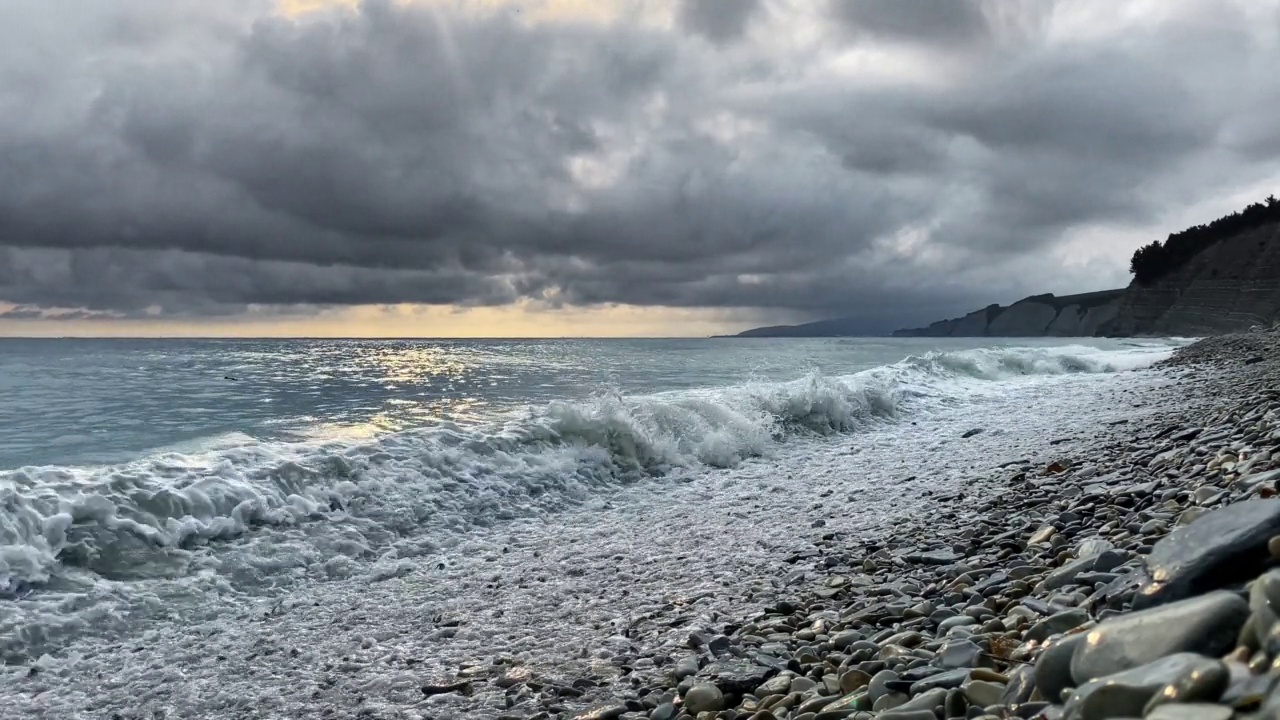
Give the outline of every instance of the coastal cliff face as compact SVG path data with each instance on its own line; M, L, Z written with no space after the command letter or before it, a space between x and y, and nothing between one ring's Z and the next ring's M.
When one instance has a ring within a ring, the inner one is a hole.
M1094 336L1117 318L1124 290L1111 290L1100 292L1058 297L1050 294L1026 298L1006 307L993 305L960 318L936 322L925 328L900 330L893 334L899 337L969 337L992 336L1018 337L1057 336Z
M1060 297L1050 294L1027 297L1007 307L995 304L957 318L935 322L926 327L894 331L894 337L1057 337L1204 336L1252 330L1256 326L1270 327L1280 321L1280 222L1267 222L1229 236L1217 236L1188 258L1176 257L1177 266L1149 276L1147 284L1132 283L1128 288ZM805 337L851 335L851 320L827 320L804 325L763 328L745 332L741 336L784 336ZM1210 232L1221 220L1183 232ZM1280 207L1280 201L1268 200L1268 208Z
M1147 287L1132 284L1122 298L1114 320L1104 325L1099 334L1112 336L1155 335L1200 336L1247 330L1256 325L1269 326L1280 317L1280 224L1271 224L1221 241L1191 258L1186 264Z
M1202 250L1181 266L1145 287L1135 282L1125 289L1062 297L1047 295L1029 297L1006 307L993 305L960 318L933 323L926 328L899 330L893 334L900 337L1047 336L1203 336L1250 330L1257 326L1269 327L1280 318L1280 223L1272 223L1222 240Z

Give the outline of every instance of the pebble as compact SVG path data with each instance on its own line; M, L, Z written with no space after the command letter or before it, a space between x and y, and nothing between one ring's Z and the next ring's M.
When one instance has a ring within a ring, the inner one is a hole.
M1280 499L1246 501L1214 510L1187 526L1177 529L1156 544L1146 563L1149 579L1140 590L1134 602L1135 609L1142 609L1182 599L1256 576L1270 559L1268 548L1271 538L1280 533Z
M1231 708L1213 704L1203 703L1188 704L1162 705L1146 715L1144 720L1231 720L1234 712Z
M1233 647L1239 631L1249 614L1247 603L1234 593L1219 591L1139 612L1124 615L1107 620L1089 632L1086 641L1076 649L1071 662L1072 678L1079 683L1137 667L1174 653L1194 652L1212 656L1225 653Z
M1034 669L1035 686L1039 688L1042 696L1051 701L1058 701L1062 696L1062 692L1076 684L1072 677L1071 664L1076 650L1085 642L1086 634L1075 634L1062 639L1052 644L1040 654Z
M1215 661L1193 653L1177 653L1131 669L1093 679L1074 690L1066 704L1064 714L1065 720L1107 720L1117 718L1141 716L1148 702L1163 689L1187 673L1195 671Z
M725 700L721 691L716 685L709 683L697 683L684 694L683 704L686 709L693 713L708 712L715 712L725 709Z

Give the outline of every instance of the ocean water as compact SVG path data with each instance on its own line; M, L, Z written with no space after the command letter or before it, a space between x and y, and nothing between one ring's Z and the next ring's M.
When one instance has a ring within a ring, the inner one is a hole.
M134 661L159 656L156 667L225 684L239 681L202 660L261 644L262 608L305 607L274 621L273 637L343 653L390 645L428 657L441 671L463 660L504 653L560 667L616 640L616 624L639 614L653 598L690 597L767 583L779 555L794 551L815 518L841 530L867 528L918 505L921 487L943 487L1013 454L1042 450L1055 435L1136 410L1116 402L1121 393L1164 381L1147 367L1170 354L1183 340L779 339L492 341L236 340L10 340L0 342L0 656L13 668L37 664L66 679L66 702L89 702L95 692L71 689L78 674L119 673L112 686L139 703L155 702L156 668L135 671L104 659L103 649L146 638ZM217 703L193 688L187 698L167 692L155 707L195 706L218 717ZM364 627L334 626L333 611L365 602ZM286 687L263 690L279 712L303 712ZM368 682L387 684L382 702L396 704L395 680L375 674ZM977 426L987 432L962 442L958 435ZM695 550L706 551L701 566L689 565Z

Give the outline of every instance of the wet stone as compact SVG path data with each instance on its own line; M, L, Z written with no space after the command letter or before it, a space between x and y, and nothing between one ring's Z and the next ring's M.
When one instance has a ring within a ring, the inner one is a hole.
M985 707L999 703L1004 694L1006 688L1000 684L977 680L971 680L962 687L962 691L970 703L980 707Z
M1257 578L1250 586L1249 604L1253 614L1253 628L1256 637L1260 643L1271 633L1272 627L1277 623L1277 616L1280 611L1280 570L1273 570Z
M889 688L889 684L900 679L897 673L891 670L883 670L872 677L868 686L868 698L874 704L882 697L893 691Z
M1076 649L1071 664L1071 675L1079 683L1144 665L1159 658L1181 652L1192 652L1212 656L1221 655L1233 647L1240 628L1248 617L1248 604L1237 595L1223 590L1195 598L1109 619L1087 633L1085 642Z
M1032 640L1041 642L1051 636L1071 630L1087 622L1090 618L1087 612L1077 609L1056 614L1034 625L1024 636L1024 640Z
M726 661L711 664L702 670L699 676L713 683L724 693L737 694L748 693L760 685L767 679L776 673L775 669L748 662L736 662Z
M697 683L685 693L683 701L684 707L691 712L695 713L706 712L717 712L725 708L725 700L722 692L717 686L710 683Z
M947 641L940 649L934 661L939 666L945 669L968 668L976 667L983 659L983 651L975 642L965 639Z
M1084 557L1072 561L1056 570L1046 577L1042 584L1045 589L1052 590L1059 589L1075 582L1077 576L1082 573L1091 570L1096 562L1096 557Z
M953 552L946 550L937 550L928 552L909 554L905 558L913 562L928 565L937 565L941 566L954 564L958 562L963 558Z
M660 704L651 711L649 715L649 720L673 720L679 712L672 702L665 702Z
M1064 720L1107 720L1111 718L1141 717L1148 702L1164 688L1179 678L1200 668L1204 668L1216 661L1191 653L1179 653L1122 672L1100 677L1082 685L1073 692L1064 709Z
M1011 674L1004 693L1000 701L1003 705L1015 706L1027 702L1036 688L1035 670L1029 666L1021 666Z
M1149 577L1134 599L1134 609L1143 609L1178 600L1252 578L1262 571L1270 560L1268 545L1271 538L1280 533L1280 500L1251 500L1217 509L1174 531L1156 544L1146 563Z
M1057 702L1061 700L1063 690L1075 686L1071 671L1071 663L1074 654L1087 638L1086 634L1080 633L1063 638L1043 650L1036 663L1034 671L1035 686L1039 689L1042 696L1050 701Z
M1232 708L1214 704L1202 703L1180 704L1162 705L1145 716L1145 720L1231 720L1233 713Z
M1148 713L1157 706L1173 703L1188 703L1202 701L1218 701L1229 685L1230 674L1226 665L1220 660L1205 658L1205 662L1189 667L1167 685L1151 699L1146 707Z
M573 716L575 720L615 720L628 712L627 706L614 703L607 703L593 706Z
M943 688L947 689L959 687L969 678L969 670L959 669L936 674L917 682L911 686L910 695L915 696L936 689Z

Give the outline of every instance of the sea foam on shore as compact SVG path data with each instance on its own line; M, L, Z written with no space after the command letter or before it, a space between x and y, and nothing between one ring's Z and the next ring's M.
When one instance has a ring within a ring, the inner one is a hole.
M923 356L862 378L812 378L786 385L748 386L710 398L696 394L600 400L614 408L602 416L631 423L670 422L662 408L694 407L713 419L705 438L734 425L705 410L708 402L766 423L760 451L742 453L731 463L669 464L675 471L640 482L613 482L608 492L550 495L554 508L520 494L534 511L503 514L504 494L459 522L449 517L464 507L441 495L430 503L434 524L403 502L404 464L368 492L351 493L323 519L280 523L195 546L161 545L161 557L181 560L173 569L140 578L57 578L14 602L0 629L7 653L24 668L6 676L3 695L21 711L164 711L181 717L306 716L326 709L428 717L571 716L593 700L632 696L633 713L661 699L673 670L697 652L704 666L729 642L733 657L757 658L761 649L728 632L760 609L838 573L855 587L868 581L860 539L901 537L914 517L928 519L930 532L970 522L957 498L1005 492L995 466L1074 451L1109 422L1144 419L1165 412L1180 395L1165 374L1107 372L1152 361L1168 350L1138 344L1128 353L978 351L959 357ZM502 449L461 438L438 455L456 468L462 457L493 463L522 442L506 435ZM372 447L395 460L421 462L423 449L403 434ZM866 387L888 388L893 401L882 416L859 393ZM528 471L554 476L566 471L541 454L521 461ZM833 440L831 424L807 422L817 414L861 419ZM572 482L583 482L582 463L597 462L590 453L574 456ZM611 442L642 437L611 430L601 436ZM135 560L127 554L101 560L117 563ZM403 516L402 529L381 520ZM107 527L114 541L129 537Z

